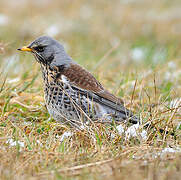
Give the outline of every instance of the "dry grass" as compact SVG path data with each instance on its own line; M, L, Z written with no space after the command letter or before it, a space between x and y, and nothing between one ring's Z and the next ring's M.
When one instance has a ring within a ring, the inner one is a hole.
M72 1L68 0L64 1L29 1L23 0L16 2L12 0L7 1L1 0L0 7L0 89L0 179L132 179L180 179L181 173L181 129L179 125L181 118L180 108L181 86L181 67L180 63L181 53L180 9L181 3L177 0L144 1L140 0L134 1L118 0L112 1L98 0L88 1L82 0ZM123 98L128 107L140 115L144 124L151 121L155 129L148 129L148 137L145 141L140 138L125 139L125 135L119 136L114 127L99 126L99 131L93 127L94 135L90 136L89 132L83 131L79 132L74 131L73 136L60 142L61 135L69 129L49 118L47 111L44 105L42 84L38 65L30 55L20 54L15 50L28 43L40 35L49 33L62 42L71 56L79 63L90 70L108 90ZM159 127L170 132L168 134L159 132ZM111 133L115 135L113 139L109 138ZM174 131L174 136L170 135Z

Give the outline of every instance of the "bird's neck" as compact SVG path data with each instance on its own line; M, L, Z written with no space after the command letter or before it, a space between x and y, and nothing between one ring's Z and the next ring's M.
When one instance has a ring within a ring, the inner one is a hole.
M48 65L45 65L41 64L42 78L43 78L44 86L47 87L48 86L49 88L49 86L54 84L55 83L54 78L54 73L53 75L54 72L50 69Z

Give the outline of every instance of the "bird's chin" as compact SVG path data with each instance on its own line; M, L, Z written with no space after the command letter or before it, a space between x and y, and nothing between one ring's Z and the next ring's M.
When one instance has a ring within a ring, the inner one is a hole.
M35 53L32 53L35 59L39 64L40 62Z
M39 59L38 58L35 53L32 53L35 59L38 63L41 63Z
M33 55L36 61L40 64L45 64L43 60L43 59L40 58L36 53L32 52Z

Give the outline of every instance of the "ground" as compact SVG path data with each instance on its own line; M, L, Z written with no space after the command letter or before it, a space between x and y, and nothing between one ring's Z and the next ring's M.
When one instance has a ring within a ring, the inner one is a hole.
M79 0L75 1L41 0L35 1L21 0L17 1L11 0L0 0L0 6L0 108L0 179L104 179L162 179L180 179L181 173L181 115L180 111L181 95L181 29L181 2L177 0L170 1L166 0L155 1L151 0L119 0L111 1L103 0L95 1ZM141 138L142 125L136 132L137 136L128 138L125 133L120 135L115 126L107 126L99 124L90 131L76 131L57 123L49 117L44 103L42 79L39 66L31 55L23 53L19 53L16 49L29 43L37 37L44 34L48 34L61 42L73 59L93 73L98 80L111 92L125 101L125 105L141 117L142 124L152 122L153 128L148 128L146 138ZM74 135L61 141L62 134L70 130ZM159 132L160 127L164 132Z

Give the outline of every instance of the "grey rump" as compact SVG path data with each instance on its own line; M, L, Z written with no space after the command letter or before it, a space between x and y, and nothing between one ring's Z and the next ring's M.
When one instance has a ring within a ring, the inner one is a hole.
M41 69L43 76L44 84L45 100L47 108L49 112L53 117L56 121L70 125L78 128L85 123L88 124L92 121L95 122L109 123L114 122L118 123L123 121L128 122L137 123L139 120L132 112L124 107L122 100L116 97L110 93L95 79L93 75L79 65L70 58L65 51L63 46L57 41L47 36L41 36L35 40L28 46L38 62L40 63Z

